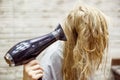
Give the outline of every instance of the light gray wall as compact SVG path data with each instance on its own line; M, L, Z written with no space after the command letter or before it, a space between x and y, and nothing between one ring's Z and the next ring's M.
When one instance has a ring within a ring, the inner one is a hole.
M22 66L18 67L9 67L4 60L4 58L3 58L5 54L9 49L11 47L16 43L22 40L28 39L42 35L47 33L51 31L55 28L58 23L62 21L68 12L78 0L0 0L0 80L21 80L22 76ZM120 19L119 21L120 15L120 1L118 0L80 0L80 2L94 6L102 10L111 20L109 27L110 35L110 45L109 54L113 55L112 56L112 58L120 58L120 49L119 51L120 45Z

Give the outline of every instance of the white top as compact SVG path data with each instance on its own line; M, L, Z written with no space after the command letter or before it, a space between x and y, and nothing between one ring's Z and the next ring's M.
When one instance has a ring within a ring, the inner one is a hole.
M49 46L43 56L41 57L40 64L44 70L44 74L42 80L62 80L62 74L61 70L63 55L63 42L62 41L58 41Z

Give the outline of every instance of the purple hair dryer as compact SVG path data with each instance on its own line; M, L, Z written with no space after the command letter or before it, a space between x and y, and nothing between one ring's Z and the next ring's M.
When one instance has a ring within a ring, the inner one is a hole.
M58 40L61 40L66 41L66 37L64 33L62 27L61 29L61 25L57 25L59 26L55 29L56 30L52 32L43 36L38 37L33 39L31 39L20 42L14 46L8 51L4 57L6 61L9 65L10 66L16 66L24 64L32 60L33 59L35 59L40 53L41 52L47 47L53 43L54 42Z
M14 46L8 51L4 57L6 61L9 65L10 66L17 66L22 65L29 62L30 61L36 58L40 53L41 52L46 48L53 43L58 40L66 41L67 40L62 28L60 24L59 24L57 28L52 32L43 36L42 36L32 39L27 40L20 42ZM41 79L42 78L38 79L41 80Z
M10 66L17 66L22 65L29 62L30 61L36 58L40 53L41 52L46 48L53 43L58 40L66 41L66 37L60 24L59 24L57 28L52 32L43 36L42 36L32 39L27 40L20 42L14 46L8 51L4 57L6 61L9 65ZM41 80L40 78L39 80Z

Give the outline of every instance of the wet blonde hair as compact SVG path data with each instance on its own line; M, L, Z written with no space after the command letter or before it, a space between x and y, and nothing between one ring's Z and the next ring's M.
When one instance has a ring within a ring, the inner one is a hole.
M64 49L64 56L62 69L63 75L63 80L88 80L92 74L96 71L101 63L106 47L107 49L108 43L108 32L107 23L104 14L99 10L95 8L87 6L84 6L78 5L70 12L65 20L65 21L63 25L65 32L65 33L67 37L67 41L65 42Z

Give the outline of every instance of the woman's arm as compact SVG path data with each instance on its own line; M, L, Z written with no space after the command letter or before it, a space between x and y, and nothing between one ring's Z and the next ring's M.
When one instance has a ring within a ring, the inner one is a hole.
M38 61L37 60L33 60L28 63L24 65L23 72L23 80L37 80L41 77L43 76L43 70L40 66Z

